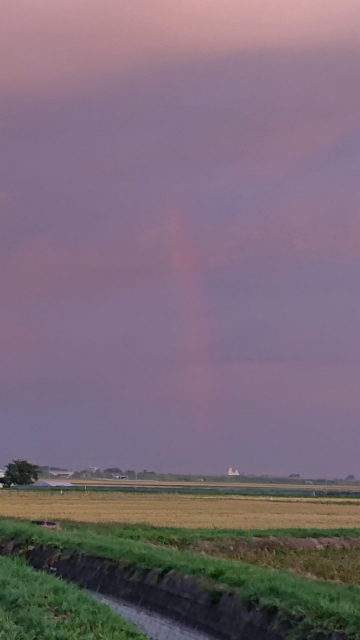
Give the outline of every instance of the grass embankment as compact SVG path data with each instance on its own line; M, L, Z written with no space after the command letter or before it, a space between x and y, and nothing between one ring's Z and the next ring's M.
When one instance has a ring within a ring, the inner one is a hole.
M272 611L277 610L283 618L289 622L292 635L301 638L321 637L335 631L347 634L351 638L360 639L360 589L352 586L341 586L334 584L308 580L293 575L285 571L273 571L266 568L220 558L212 558L150 545L140 541L90 534L83 531L72 532L66 531L54 532L21 523L3 522L0 525L0 537L8 539L15 539L24 543L78 550L85 554L114 559L126 564L146 568L157 568L161 576L172 570L185 574L210 579L212 586L214 582L226 585L239 594L248 606L257 605Z
M85 525L69 523L63 523L63 528L72 531L79 531L121 539L141 540L153 544L171 547L175 549L201 553L213 557L219 557L267 566L276 569L287 569L302 575L310 576L324 580L331 580L360 586L360 548L339 548L342 540L360 539L360 529L286 529L253 531L243 530L189 530L170 528L158 528L143 526ZM326 538L335 544L323 548L301 548L301 541L310 538L317 540ZM286 548L274 548L273 539L290 543ZM267 544L265 549L245 544L254 542L254 538Z
M96 602L76 587L56 579L50 575L37 573L18 559L0 558L0 637L9 640L71 640L79 639L86 640L145 640L144 637L104 606Z

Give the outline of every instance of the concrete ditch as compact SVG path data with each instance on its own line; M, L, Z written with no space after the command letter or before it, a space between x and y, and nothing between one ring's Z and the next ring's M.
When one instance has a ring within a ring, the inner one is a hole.
M105 604L117 614L127 621L134 625L142 634L150 640L213 640L214 636L210 636L191 628L137 605L132 604L106 596L90 592L92 596L102 603Z
M285 640L286 628L280 623L277 611L271 613L258 607L247 608L238 595L225 586L191 576L185 576L174 571L162 572L156 569L145 569L130 565L122 564L114 560L86 555L70 549L62 549L9 541L5 542L0 540L0 551L2 555L22 557L33 567L53 574L90 591L121 600L158 614L187 627L198 631L216 640Z

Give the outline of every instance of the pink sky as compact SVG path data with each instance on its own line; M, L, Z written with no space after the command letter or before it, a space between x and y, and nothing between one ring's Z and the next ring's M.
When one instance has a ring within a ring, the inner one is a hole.
M181 471L222 472L230 465L246 472L339 476L360 472L356 453L360 418L360 318L358 296L360 277L359 167L360 155L360 6L357 0L302 0L292 4L285 0L158 0L122 2L115 0L3 0L0 30L1 165L0 182L0 417L4 432L0 464L13 457L27 457L39 463L77 467L94 465Z

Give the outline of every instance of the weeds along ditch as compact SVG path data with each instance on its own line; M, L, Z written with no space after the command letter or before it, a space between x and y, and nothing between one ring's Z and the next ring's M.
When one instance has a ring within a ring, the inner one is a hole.
M245 530L190 530L141 526L87 525L78 525L71 523L63 523L63 527L70 531L84 531L98 535L106 535L113 538L138 540L179 550L186 550L212 557L220 557L251 564L267 566L276 569L286 569L304 576L356 585L360 586L360 529L329 529L325 530L309 529L286 529L253 531Z
M319 580L310 580L286 571L220 557L212 557L162 546L156 546L140 539L134 539L113 535L102 535L81 527L71 530L51 531L20 522L2 521L0 525L0 537L3 545L8 541L14 541L18 544L64 550L69 550L92 557L109 559L123 565L131 565L145 569L156 569L162 576L172 571L207 581L213 597L215 592L221 597L222 589L238 594L246 607L250 608L256 606L271 613L275 611L288 624L289 634L292 638L325 638L335 631L355 640L360 639L360 589L352 585L340 585Z
M73 640L77 639L88 640L145 640L144 636L139 633L105 606L97 602L74 586L44 573L38 573L20 560L0 557L0 637L9 640Z

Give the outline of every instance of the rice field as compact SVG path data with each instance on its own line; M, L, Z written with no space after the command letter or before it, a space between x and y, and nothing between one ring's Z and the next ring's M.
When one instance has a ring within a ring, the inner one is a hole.
M178 545L173 543L172 547L189 550L193 553L200 553L209 557L217 557L226 558L237 562L242 561L250 564L267 566L273 569L285 569L306 577L360 586L360 540L355 538L321 538L316 541L310 538L284 538L277 541L273 537L265 538L251 538L247 541L234 538L224 537L220 535L212 540L203 540L201 535L190 542L179 540Z
M259 564L277 569L286 569L309 578L316 578L329 581L328 580L360 586L360 552L359 548L352 549L342 548L339 549L330 547L322 550L313 549L309 550L274 550L270 552L257 550L251 553L242 555L241 559L248 563L255 564Z
M309 484L303 482L293 483L261 482L234 482L230 481L220 482L212 482L206 481L202 486L199 482L191 481L127 480L101 479L71 479L71 483L80 487L88 486L105 487L114 487L121 488L128 487L167 488L171 489L190 488L198 489L202 487L227 490L228 489L246 490L251 489L289 491L303 491L310 495L314 492L328 492L336 493L347 492L351 493L360 491L360 482L347 483Z
M24 519L43 519L64 520L89 523L145 524L164 527L249 529L286 528L353 528L360 527L360 500L290 498L246 497L240 496L214 496L167 494L131 494L119 492L84 491L66 491L62 494L58 491L23 491L1 490L0 495L0 517Z

